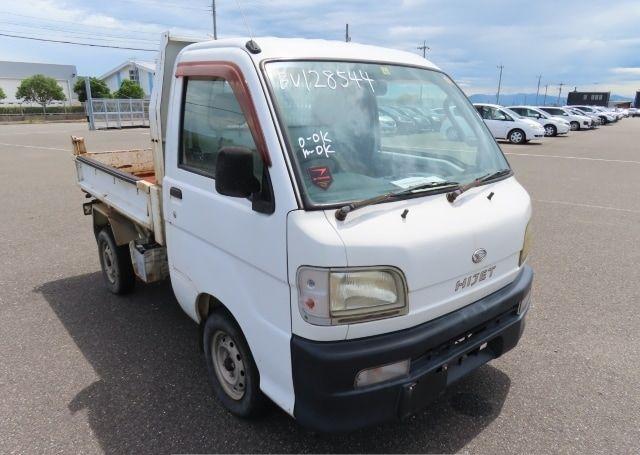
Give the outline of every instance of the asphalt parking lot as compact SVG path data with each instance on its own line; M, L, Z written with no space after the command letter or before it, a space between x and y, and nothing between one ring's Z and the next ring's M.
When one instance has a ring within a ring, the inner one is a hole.
M179 308L167 283L138 287L137 292L124 298L110 295L102 285L90 218L82 215L83 196L75 185L69 135L84 135L91 150L146 147L150 138L146 129L88 132L85 124L0 125L0 450L5 453L69 452L74 453L261 452L341 452L620 453L640 453L640 207L640 119L629 118L594 131L581 131L535 144L519 146L501 144L520 181L530 192L534 208L534 249L530 261L536 272L533 303L524 337L517 348L466 377L422 413L406 421L344 435L324 436L304 431L289 417L274 407L261 421L246 422L228 415L210 395L201 355L196 347L198 329Z

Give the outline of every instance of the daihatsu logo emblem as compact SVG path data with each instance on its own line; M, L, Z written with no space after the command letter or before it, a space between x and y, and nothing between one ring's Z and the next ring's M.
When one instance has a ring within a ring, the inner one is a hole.
M485 249L481 248L475 251L472 256L472 262L477 264L478 263L479 263L486 257L487 253Z

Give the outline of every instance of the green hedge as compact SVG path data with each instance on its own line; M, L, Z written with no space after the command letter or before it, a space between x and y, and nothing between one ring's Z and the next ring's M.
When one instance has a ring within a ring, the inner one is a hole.
M42 114L42 108L35 106L28 106L23 107L15 106L6 106L4 107L0 106L0 115L13 114ZM72 106L68 107L60 106L48 106L46 109L47 114L60 113L84 113L84 106Z

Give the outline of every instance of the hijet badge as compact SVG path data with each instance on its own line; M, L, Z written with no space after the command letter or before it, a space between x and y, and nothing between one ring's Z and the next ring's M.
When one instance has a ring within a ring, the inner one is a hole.
M333 181L332 175L329 167L323 166L317 166L315 167L311 167L307 169L310 177L313 184L319 187L324 190L326 190L329 188Z

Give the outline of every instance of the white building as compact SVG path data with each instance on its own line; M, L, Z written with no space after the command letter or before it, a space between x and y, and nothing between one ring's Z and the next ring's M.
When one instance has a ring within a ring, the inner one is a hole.
M66 65L23 62L0 61L0 85L6 96L5 100L0 100L0 105L13 105L18 104L22 101L16 99L15 94L22 80L34 75L39 74L54 78L61 87L67 99L65 102L53 101L50 105L77 104L77 96L73 91L73 87L77 73L75 65ZM39 106L35 103L24 103L25 106L30 105Z
M112 92L118 90L123 80L128 79L135 81L141 86L147 98L150 96L153 86L153 82L156 66L155 62L149 62L133 60L129 60L125 62L102 75L98 78L104 81Z

